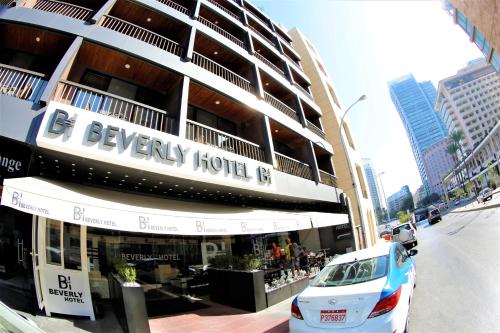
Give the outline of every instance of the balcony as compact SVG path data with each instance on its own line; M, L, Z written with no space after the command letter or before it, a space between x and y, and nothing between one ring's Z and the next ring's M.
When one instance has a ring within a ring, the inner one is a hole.
M157 1L167 6L168 6L181 13L189 16L189 9L173 1L169 0L155 0Z
M277 162L277 170L299 177L304 178L309 180L313 180L313 176L311 167L307 164L294 159L285 155L276 152L275 154Z
M197 20L204 25L226 38L246 51L247 50L246 45L244 41L245 39L246 33L243 27L229 20L226 16L221 14L216 10L206 5L201 4L199 15Z
M37 103L47 83L44 74L35 72L20 68L3 64L0 64L0 94L12 96L19 99L31 101Z
M91 18L95 10L65 2L53 0L37 0L35 1L25 1L22 6L48 12L59 14L76 19L85 21Z
M266 36L262 33L255 27L251 25L249 25L249 26L253 32L254 32L269 43L272 46L276 48L276 43L271 39L273 38L269 36Z
M294 81L294 86L304 93L306 95L310 97L312 97L312 96L309 90L306 89L299 84L295 82Z
M320 178L320 183L330 186L334 187L338 187L336 176L322 170L319 170Z
M224 4L224 1L211 0L208 0L210 3L217 7L224 12L235 19L239 21L241 20L239 14L237 14L229 9L226 6L222 5Z
M251 82L216 62L196 52L193 52L192 62L198 66L216 75L237 86L245 90L250 93L255 94L255 89Z
M306 119L307 128L313 132L314 133L321 137L321 138L326 139L326 134L318 127L314 124L308 120Z
M59 83L55 93L54 101L74 106L80 109L101 114L160 131L170 133L173 125L173 120L168 116L167 112L138 102L83 85L68 81L62 80Z
M266 92L264 92L264 100L269 104L289 117L293 119L298 122L300 122L299 118L296 112L291 108L273 96Z
M265 162L264 150L258 145L224 132L209 127L191 120L187 120L187 128L186 135L187 139L207 145L243 156L259 161Z
M115 17L107 15L105 15L99 24L101 26L115 31L129 36L161 49L174 55L181 56L184 48L176 42L156 33L136 25Z

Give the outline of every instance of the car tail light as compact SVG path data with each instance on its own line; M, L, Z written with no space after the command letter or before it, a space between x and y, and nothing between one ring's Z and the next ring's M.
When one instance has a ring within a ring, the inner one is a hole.
M372 311L368 317L369 318L373 318L384 314L389 312L395 308L398 303L400 296L401 290L401 286L399 289L392 294L385 298L381 300L377 303Z
M291 305L291 315L297 319L302 320L304 319L302 315L299 307L298 306L297 296L293 301Z

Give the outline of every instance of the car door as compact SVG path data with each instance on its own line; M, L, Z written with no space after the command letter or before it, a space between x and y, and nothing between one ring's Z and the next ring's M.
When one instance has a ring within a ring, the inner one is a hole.
M401 244L397 244L395 251L396 266L398 270L398 272L401 276L402 293L403 299L408 299L408 301L411 296L413 291L413 286L414 278L412 261L409 256L405 248Z

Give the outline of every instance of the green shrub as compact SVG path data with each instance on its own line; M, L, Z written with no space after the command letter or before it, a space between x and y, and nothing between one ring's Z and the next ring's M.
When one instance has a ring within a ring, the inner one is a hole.
M245 270L250 270L259 269L261 264L260 259L254 255L246 256L242 258L237 256L235 256L228 254L223 255L219 255L214 257L209 260L211 267L216 268L222 269Z
M121 260L118 260L114 263L114 267L119 276L126 282L135 282L136 280L136 272L135 268L128 265L125 261Z

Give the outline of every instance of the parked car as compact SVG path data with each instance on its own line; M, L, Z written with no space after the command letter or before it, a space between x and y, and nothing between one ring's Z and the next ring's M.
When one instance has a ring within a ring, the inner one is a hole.
M409 321L409 310L416 279L416 266L413 257L418 251L414 249L409 252L399 243L381 243L374 247L345 254L333 259L299 295L292 301L289 325L290 333L339 332L407 332Z
M458 206L460 203L461 199L459 197L455 199L454 202L454 206Z
M392 238L394 242L398 242L402 244L405 248L409 249L413 247L417 246L418 242L417 241L417 234L415 229L412 223L408 222L394 227L392 230Z
M491 199L492 197L492 189L488 187L481 190L478 196L478 202L484 202Z
M438 208L434 207L430 208L429 209L429 215L428 220L430 225L434 224L437 221L441 221L442 219L441 214Z
M37 333L44 333L32 320L10 308L2 302L0 302L0 332L14 332Z

